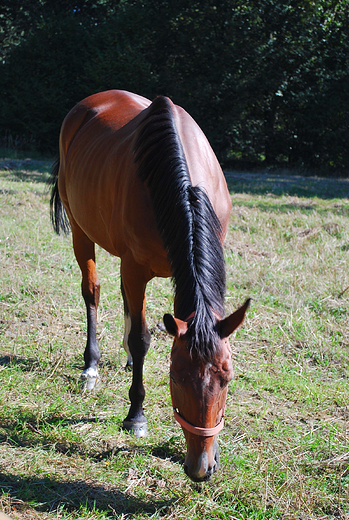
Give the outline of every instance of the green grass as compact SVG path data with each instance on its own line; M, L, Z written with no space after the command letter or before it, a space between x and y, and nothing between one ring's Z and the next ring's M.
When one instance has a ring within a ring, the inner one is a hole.
M0 160L0 490L0 510L17 519L102 520L113 517L123 519L297 519L346 518L349 514L349 407L349 333L348 329L349 299L349 181L275 174L227 174L233 205L225 250L227 277L226 312L231 312L250 295L252 302L246 321L233 340L235 376L229 388L225 427L220 436L221 468L209 484L193 485L183 473L185 446L183 434L172 418L168 382L171 341L157 326L165 312L171 312L173 301L170 281L157 279L148 284L148 325L152 333L152 344L145 363L146 409L150 432L148 438L137 440L121 430L121 423L127 412L130 374L124 370L126 359L122 346L123 318L118 260L98 248L97 259L101 290L99 329L102 386L98 392L84 393L79 381L86 332L85 311L80 292L80 275L71 246L71 238L55 237L49 222L47 176L50 161Z

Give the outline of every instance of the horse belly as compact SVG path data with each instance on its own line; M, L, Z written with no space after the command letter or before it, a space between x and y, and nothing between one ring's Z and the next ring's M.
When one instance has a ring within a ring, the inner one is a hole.
M141 265L148 266L153 276L166 277L171 276L171 270L163 244L163 242L158 232L155 218L148 194L143 185L138 178L130 190L130 195L124 200L127 200L127 206L123 214L123 222L122 222L125 246L130 251L135 262Z
M82 154L70 161L69 167L65 173L66 180L65 184L66 200L63 200L67 208L71 221L75 222L92 241L113 255L122 258L131 253L135 263L148 267L153 276L167 277L172 275L162 240L157 230L155 218L149 196L134 167L133 161L128 159L131 155L120 149L117 154L118 162L109 157L109 163L95 165L92 157L102 157L103 153Z

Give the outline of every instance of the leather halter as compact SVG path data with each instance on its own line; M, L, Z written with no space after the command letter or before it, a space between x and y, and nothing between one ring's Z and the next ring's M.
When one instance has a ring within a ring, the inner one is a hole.
M222 413L220 421L215 427L209 428L198 427L193 425L185 420L179 413L175 408L173 408L174 416L177 421L183 428L189 432L199 436L208 437L214 436L218 434L222 430L224 426L224 412L225 411L221 410Z

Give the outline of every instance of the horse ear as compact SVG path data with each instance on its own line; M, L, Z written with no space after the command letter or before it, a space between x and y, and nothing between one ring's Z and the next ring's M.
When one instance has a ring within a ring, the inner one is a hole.
M232 334L242 323L251 300L250 298L246 300L243 306L226 318L220 321L217 325L217 329L221 339L226 338Z
M173 317L171 314L165 314L163 318L163 321L167 332L171 335L177 337L184 335L187 331L187 324L186 322Z

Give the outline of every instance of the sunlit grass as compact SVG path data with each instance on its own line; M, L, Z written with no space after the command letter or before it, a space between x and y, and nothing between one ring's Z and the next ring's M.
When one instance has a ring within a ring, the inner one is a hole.
M145 410L149 423L149 437L138 441L120 429L127 411L130 374L123 369L127 358L122 348L123 314L118 260L97 247L97 263L101 287L98 330L102 359L100 369L102 385L98 392L84 393L79 380L86 334L85 311L81 295L79 270L74 258L70 239L54 236L49 220L47 177L49 162L26 162L2 164L0 171L0 403L0 509L15 518L64 519L148 518L205 519L330 518L348 515L349 472L348 345L349 281L349 197L347 180L262 175L228 176L233 206L225 250L227 277L226 312L231 312L250 295L253 300L245 322L234 338L235 377L229 388L225 427L220 436L221 469L209 483L199 486L189 482L182 469L185 446L183 434L172 418L168 379L171 340L157 326L165 312L170 312L173 305L171 281L156 279L147 286L148 324L153 339L144 368L146 393Z

